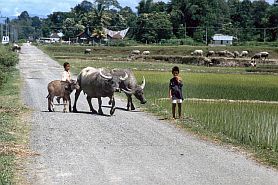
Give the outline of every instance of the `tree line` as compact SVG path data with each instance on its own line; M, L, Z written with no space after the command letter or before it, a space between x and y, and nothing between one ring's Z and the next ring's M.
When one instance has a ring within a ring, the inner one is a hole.
M166 39L183 39L187 38L202 42L205 36L210 39L213 34L218 33L226 34L235 36L241 41L277 41L278 31L278 3L276 0L273 5L263 0L252 1L245 0L171 0L167 3L163 2L155 2L152 0L141 0L137 6L137 13L133 12L130 7L121 7L117 0L95 0L92 2L85 0L71 8L70 12L54 12L45 18L34 17L30 17L27 11L22 12L17 18L9 22L14 28L18 28L18 39L26 39L31 36L35 39L42 37L49 37L50 33L55 32L62 32L65 40L76 37L77 34L83 31L87 28L97 36L102 37L102 27L117 31L129 27L128 37L137 41L145 43L159 42Z

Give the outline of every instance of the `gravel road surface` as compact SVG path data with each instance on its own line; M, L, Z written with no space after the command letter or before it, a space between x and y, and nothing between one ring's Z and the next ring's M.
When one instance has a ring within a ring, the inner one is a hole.
M25 44L22 48L19 65L24 85L22 91L22 97L25 104L32 108L30 145L31 149L40 155L30 157L26 163L26 176L31 185L71 185L75 184L82 185L115 185L194 185L216 185L220 184L227 185L278 185L278 175L277 171L257 164L241 153L234 151L230 148L216 145L199 139L185 132L166 122L160 120L146 113L138 111L128 112L118 108L113 116L102 116L90 114L85 95L81 93L77 106L80 113L62 113L63 106L57 106L57 112L47 112L47 85L50 81L61 78L63 67L35 47ZM126 102L116 97L116 107L125 108ZM109 107L103 107L104 114L109 114ZM103 105L108 105L106 99ZM97 107L96 101L92 103ZM74 98L74 92L71 97Z

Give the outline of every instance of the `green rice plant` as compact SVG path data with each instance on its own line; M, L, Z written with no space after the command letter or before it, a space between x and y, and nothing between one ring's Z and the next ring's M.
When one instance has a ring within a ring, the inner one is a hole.
M276 152L278 151L277 145L278 141L278 104L235 102L221 102L217 101L205 102L202 100L198 100L186 99L183 104L183 116L185 117L194 119L202 129L208 130L214 133L221 134L233 139L237 140L241 143L272 150ZM212 75L211 79L213 80L208 83L213 87L210 87L205 83L206 88L201 87L198 86L204 86L204 82L199 82L198 79L203 76L208 77L207 74L182 74L184 81L184 89L185 97L190 98L196 97L201 98L216 98L210 94L206 95L209 91L205 89L209 88L211 92L213 90L224 95L220 98L226 98L224 93L228 93L226 96L230 94L226 89L231 90L235 88L236 80L247 79L246 87L242 86L238 91L252 90L252 88L257 89L255 85L267 88L265 79L271 78L271 77L255 75L254 77L248 76L248 78L244 76L236 77L229 81L229 79L221 75L222 83L218 76ZM144 75L147 81L145 89L145 94L148 101L147 108L153 112L160 112L160 114L166 118L171 118L171 103L168 98L168 82L172 76L170 72L153 72L139 71L135 73L139 80ZM240 97L245 92L238 92L236 98ZM270 100L275 96L270 95L270 97L264 97ZM222 88L220 84L228 86L226 88ZM248 83L250 83L254 81L254 87ZM277 90L278 87L272 87ZM217 87L214 83L218 83ZM254 94L258 97L261 96ZM256 80L252 78L258 78Z
M200 73L191 73L181 72L181 77L183 78L184 88L185 97L189 98L210 99L219 99L242 100L251 100L274 101L278 101L278 94L276 93L278 89L278 77L271 75L254 75L232 74L222 74ZM136 72L136 74L145 76L147 80L150 85L150 89L146 88L151 94L156 94L156 90L162 91L158 88L163 86L163 91L167 92L168 85L169 81L172 76L171 72L140 71L142 72ZM168 97L165 94L162 98Z
M203 124L204 128L209 130L215 133L219 133L227 136L233 139L240 141L240 143L256 146L260 146L261 148L270 149L277 152L278 150L277 146L278 140L277 126L278 114L278 104L260 104L238 103L200 102L190 102L189 100L186 112L187 114L195 119L199 122Z

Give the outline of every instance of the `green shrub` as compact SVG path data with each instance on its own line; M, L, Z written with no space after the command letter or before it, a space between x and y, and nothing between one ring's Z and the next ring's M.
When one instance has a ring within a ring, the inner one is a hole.
M18 62L18 58L16 54L17 53L12 52L9 47L11 46L0 46L0 88L6 81L9 74Z
M11 51L8 47L0 47L0 68L1 66L1 65L5 67L10 67L15 66L18 62L18 58L16 54Z

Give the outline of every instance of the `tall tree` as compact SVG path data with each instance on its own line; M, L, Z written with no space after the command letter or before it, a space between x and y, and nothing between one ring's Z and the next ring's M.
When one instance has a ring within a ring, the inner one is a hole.
M136 8L137 8L137 10L139 15L145 13L151 13L152 11L152 9L154 4L153 0L141 0Z
M272 28L271 30L270 28L271 36L270 41L277 41L278 37L278 29L277 31L278 23L278 6L272 6L272 7L268 9L267 13L266 18L268 21L268 26Z
M106 10L107 8L108 10L112 7L114 7L118 9L121 9L121 7L118 1L116 0L95 0L95 4L100 4L104 6Z
M73 8L72 9L73 13L74 12L78 15L82 15L89 12L93 10L93 4L91 2L84 0L79 4L77 5Z
M137 26L135 36L136 40L143 42L145 42L152 43L161 41L161 39L169 39L172 35L172 25L170 21L170 17L167 15L163 13L159 13L153 12L155 13L143 14L142 14L138 17L137 22Z

